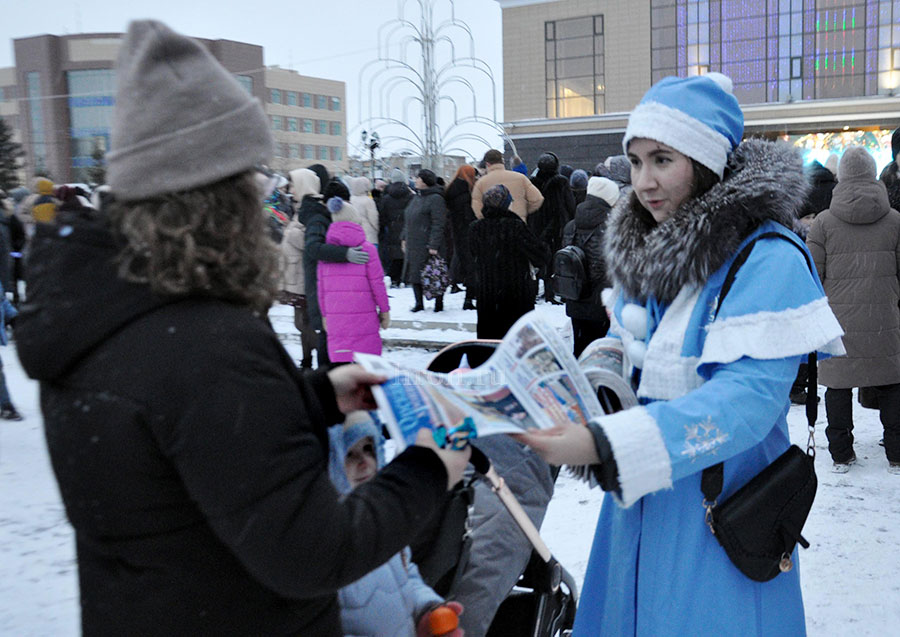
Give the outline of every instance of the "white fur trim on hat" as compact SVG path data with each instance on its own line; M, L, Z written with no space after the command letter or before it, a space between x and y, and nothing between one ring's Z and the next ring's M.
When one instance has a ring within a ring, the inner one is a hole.
M732 149L730 141L723 135L702 122L677 109L669 107L657 102L646 102L638 105L630 115L623 143L623 148L627 154L630 141L636 138L645 138L660 142L693 159L712 170L721 180L728 156Z

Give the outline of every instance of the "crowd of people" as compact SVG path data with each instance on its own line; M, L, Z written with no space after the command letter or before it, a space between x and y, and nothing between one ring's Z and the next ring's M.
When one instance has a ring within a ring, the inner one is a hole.
M803 167L799 154L783 143L744 138L743 114L723 75L665 79L652 86L629 117L621 152L587 169L567 167L554 152L541 153L531 176L523 160L490 148L478 165L464 165L446 179L429 170L392 169L388 181L334 176L320 163L279 176L262 166L273 144L262 106L199 44L154 21L132 22L121 49L107 182L95 195L42 178L2 200L0 322L13 326L22 367L41 384L41 405L50 457L76 538L84 634L187 634L432 635L437 617L453 619L441 634L461 636L466 605L440 597L423 581L406 548L435 516L463 475L471 449L440 448L424 429L413 445L386 463L371 387L385 380L352 364L354 353L382 353L380 331L391 325L390 288L412 287L415 312L444 310L444 295L465 288L464 310L476 310L478 339L498 339L542 297L571 317L575 353L608 334L624 344L626 374L640 405L589 422L518 435L515 453L541 458L549 500L555 465L588 466L592 481L606 491L575 622L575 634L804 634L805 626L798 567L762 584L742 575L710 533L701 506L701 471L724 462L724 494L733 493L788 448L787 410L802 381L801 361L818 350L834 471L847 471L853 463L852 389L881 412L888 471L900 475L900 134L894 135L894 160L880 176L864 148L847 148L835 169ZM298 369L265 318L275 299L292 307L303 350ZM585 269L579 296L558 297L554 256L574 245ZM0 367L0 419L21 419L12 403ZM751 249L724 297L725 276L746 245ZM487 629L495 607L468 623L470 635Z

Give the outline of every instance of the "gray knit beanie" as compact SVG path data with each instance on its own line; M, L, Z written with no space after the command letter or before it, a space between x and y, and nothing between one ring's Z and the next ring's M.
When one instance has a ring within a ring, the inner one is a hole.
M872 156L862 146L850 146L844 152L839 163L837 176L839 182L856 179L872 180L876 180L876 164Z
M174 31L156 20L132 21L123 42L116 67L118 84L111 134L111 150L107 155L109 184L116 198L122 201L133 201L208 185L249 169L269 158L274 150L267 118L259 101L251 96L237 81L201 44Z
M399 168L396 168L392 170L390 177L391 183L408 183L408 178L405 172Z

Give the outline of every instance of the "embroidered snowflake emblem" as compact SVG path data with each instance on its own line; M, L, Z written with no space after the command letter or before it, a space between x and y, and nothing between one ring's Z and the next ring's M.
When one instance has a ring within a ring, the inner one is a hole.
M709 415L705 421L688 425L685 425L685 447L681 454L688 457L693 461L697 456L705 454L714 454L718 447L728 440L728 435L720 430L713 422Z

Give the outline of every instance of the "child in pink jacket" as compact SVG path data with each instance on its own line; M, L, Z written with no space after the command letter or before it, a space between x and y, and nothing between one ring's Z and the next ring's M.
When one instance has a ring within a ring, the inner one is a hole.
M319 303L328 334L328 354L332 362L351 362L355 351L380 355L382 350L379 328L387 328L390 322L389 305L382 266L376 249L372 243L366 241L365 232L359 224L347 221L339 221L331 224L326 235L326 243L349 247L360 247L370 255L367 264L357 264L346 262L320 262L317 273Z

